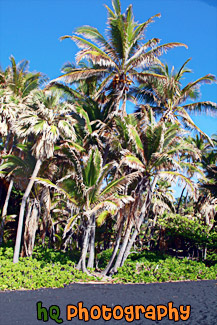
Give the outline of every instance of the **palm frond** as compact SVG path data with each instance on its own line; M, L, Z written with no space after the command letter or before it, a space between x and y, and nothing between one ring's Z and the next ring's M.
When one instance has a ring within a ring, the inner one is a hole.
M182 95L183 95L188 91L196 86L200 85L198 84L204 84L202 83L209 84L213 82L216 82L216 78L215 76L211 74L208 74L206 75L205 76L200 78L193 82L191 82L186 86L182 89Z
M80 80L84 80L90 77L95 76L101 76L107 73L108 72L107 69L96 69L92 68L94 69L75 69L75 70L58 77L57 78L52 80L51 83L55 83L60 80L63 80L68 83L72 83Z
M39 178L41 177L36 177L35 180L36 183L41 184L46 187L52 188L56 190L56 191L64 196L71 202L76 206L78 205L76 204L78 204L76 200L71 197L67 192L60 187L51 182L49 179Z
M151 50L147 52L142 54L138 57L134 59L129 61L128 66L137 67L148 66L151 64L155 63L159 63L159 61L157 58L157 57L162 55L162 54L167 52L170 49L181 46L188 48L187 45L186 45L182 43L174 42L173 43L169 43L158 46Z
M186 72L191 72L191 70L184 70L184 68L186 65L191 59L190 57L189 59L185 61L183 65L182 65L180 69L176 75L175 80L178 81L185 71Z
M131 184L136 178L140 177L140 172L133 172L133 173L123 176L120 178L111 182L101 191L100 196L103 197L107 197L116 192L123 192L127 185Z
M217 113L217 104L213 102L209 101L205 101L203 102L192 103L190 104L184 105L182 106L185 110L189 111L204 112L207 114L214 115L214 117Z
M78 218L80 217L79 214L76 214L74 215L67 220L67 223L64 229L63 235L63 239L65 238L67 233L71 230L77 221Z
M136 170L144 171L145 169L145 167L143 163L136 157L131 154L132 155L125 155L124 158L121 159L120 164L120 165L124 164L128 166L133 169L138 169Z
M97 29L91 26L86 25L84 26L83 26L76 28L75 33L76 31L76 34L84 36L84 37L93 41L101 47L113 60L117 60L117 58L116 54L113 49L103 36L101 35Z
M153 22L154 22L154 18L156 17L160 18L161 16L160 12L159 14L157 14L151 17L145 22L141 24L140 24L136 27L133 35L132 40L130 46L131 44L131 49L135 49L134 48L138 42L143 36L144 32L149 24Z
M211 145L214 146L212 141L211 138L198 127L196 125L185 110L184 111L183 107L180 107L178 110L178 115L182 118L185 123L193 129L197 130L203 137L204 135L204 138L208 140Z
M194 197L196 197L196 184L192 182L189 178L178 172L174 171L159 171L159 174L162 175L169 176L173 176L173 177L182 179L186 184L187 185L188 185L191 190L192 194L193 192Z

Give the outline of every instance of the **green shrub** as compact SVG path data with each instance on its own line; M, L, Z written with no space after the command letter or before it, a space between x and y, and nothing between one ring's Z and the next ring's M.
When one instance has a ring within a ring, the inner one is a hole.
M97 253L98 267L104 269L107 265L111 257L113 249L108 249L104 251L98 254Z
M32 257L20 258L19 263L14 264L12 261L13 255L13 248L9 247L0 247L0 290L36 289L46 287L46 288L63 287L71 283L79 281L87 282L91 280L100 280L100 278L96 278L92 276L88 276L75 268L77 257L72 260L73 252L66 253L62 252L57 252L51 249L36 248ZM216 279L217 271L217 263L213 262L210 268L201 262L193 261L186 258L180 259L156 252L144 251L144 252L131 254L125 263L123 267L118 269L118 274L113 276L113 282L119 282L126 283L130 282L135 283L142 283L159 282L185 280ZM98 254L99 263L102 268L106 266L112 253L110 249Z
M88 276L75 268L75 262L70 260L69 253L57 252L53 250L39 248L34 251L33 257L20 258L19 263L14 264L12 261L13 255L13 248L0 248L0 290L36 289L44 287L63 287L73 282L95 280L93 276Z
M217 275L217 264L210 267L208 267L202 262L193 261L188 259L189 258L180 259L173 257L151 252L146 252L140 255L138 254L132 254L126 261L123 267L119 268L117 274L113 276L115 282L129 283L142 283L159 282L172 281L193 280L212 279L216 279Z

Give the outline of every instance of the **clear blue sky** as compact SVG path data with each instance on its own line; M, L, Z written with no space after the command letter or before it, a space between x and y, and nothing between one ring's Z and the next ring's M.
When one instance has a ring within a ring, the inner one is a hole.
M9 65L9 57L12 53L17 62L23 59L30 60L30 71L40 71L46 74L51 79L60 75L60 70L65 62L74 60L77 47L71 40L59 41L59 37L67 34L71 34L76 27L83 25L90 25L98 28L102 34L106 27L107 12L103 4L111 5L111 0L0 0L0 63L3 68ZM136 21L143 22L157 13L161 13L162 17L149 26L146 34L147 38L157 37L161 39L161 43L174 42L182 42L188 45L188 51L184 48L178 48L171 50L163 57L163 61L178 68L191 56L192 60L188 65L194 72L184 82L192 81L208 73L217 74L217 0L121 0L123 12L132 2ZM217 132L217 115L213 117L200 115L192 117L199 127L209 135ZM203 85L201 89L202 95L201 100L209 100L217 103L217 84L212 85Z

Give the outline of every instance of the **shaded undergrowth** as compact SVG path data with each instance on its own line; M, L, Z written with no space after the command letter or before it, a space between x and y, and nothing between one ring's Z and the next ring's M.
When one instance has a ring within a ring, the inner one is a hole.
M35 249L32 257L20 258L19 263L14 264L12 261L13 257L13 247L0 247L0 290L36 289L46 287L46 288L63 287L71 283L78 282L99 281L103 278L97 277L89 276L81 272L76 269L76 264L78 260L78 252L65 252L57 251L40 246ZM112 276L111 282L130 283L144 283L189 280L216 279L217 275L217 263L213 263L210 267L206 266L204 262L193 261L187 258L180 259L156 252L145 251L141 253L132 253L125 262L124 266L118 269L118 273ZM98 262L98 266L103 269L106 265L111 255L111 249L97 255Z

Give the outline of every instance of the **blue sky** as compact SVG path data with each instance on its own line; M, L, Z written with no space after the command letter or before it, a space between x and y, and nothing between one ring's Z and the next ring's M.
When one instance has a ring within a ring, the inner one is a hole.
M97 27L102 34L106 27L107 12L104 4L111 6L111 0L18 0L0 0L0 64L4 69L9 63L9 58L12 53L17 62L23 59L30 60L30 71L40 71L46 74L51 79L60 75L61 68L66 61L74 61L77 48L75 44L70 40L59 41L59 37L67 34L71 35L74 29L79 26L88 25ZM188 82L210 73L217 75L217 0L121 0L123 12L129 4L133 4L135 20L141 23L157 13L161 13L161 18L156 18L154 23L150 25L146 33L147 39L157 37L161 39L161 43L174 42L181 42L188 45L188 51L184 48L178 48L171 50L162 57L162 61L168 63L170 67L174 65L178 69L189 57L193 58L187 66L194 71L183 82ZM199 127L209 135L217 132L217 116L211 117L203 115L191 116ZM207 100L217 102L217 84L201 86L202 95L200 100Z

